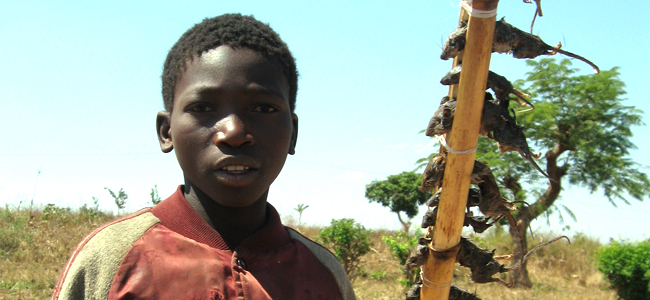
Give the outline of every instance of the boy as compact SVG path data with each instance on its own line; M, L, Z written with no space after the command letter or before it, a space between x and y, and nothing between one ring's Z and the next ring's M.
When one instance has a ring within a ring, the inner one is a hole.
M157 114L157 128L161 149L166 153L174 150L186 182L170 197L153 208L145 209L99 228L80 243L67 264L55 289L53 299L287 299L355 299L349 280L339 263L329 251L281 224L278 212L266 201L269 187L281 170L288 154L293 154L297 139L298 119L294 112L297 89L297 72L294 60L286 45L272 29L251 17L231 14L202 21L186 32L169 52L162 75L165 110Z

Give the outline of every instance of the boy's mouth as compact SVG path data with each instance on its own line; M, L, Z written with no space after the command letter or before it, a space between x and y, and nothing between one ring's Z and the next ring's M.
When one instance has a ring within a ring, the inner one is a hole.
M216 164L214 169L219 181L228 185L235 186L245 186L254 182L260 175L259 170L260 162L254 159L243 157L226 157L219 160Z
M250 167L242 165L232 165L230 166L226 166L221 168L220 170L229 172L234 173L242 173L249 170L250 168Z

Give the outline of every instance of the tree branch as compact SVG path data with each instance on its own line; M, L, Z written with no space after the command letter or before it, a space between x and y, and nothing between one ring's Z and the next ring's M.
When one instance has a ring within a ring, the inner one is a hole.
M403 220L399 211L396 212L396 213L400 222L407 232L410 226L410 220L406 222Z
M546 168L547 173L549 176L549 186L545 192L536 202L531 205L529 210L522 210L521 213L520 218L525 218L528 222L536 218L547 210L557 199L561 191L561 178L567 174L568 168L566 165L558 166L557 160L560 155L569 150L566 146L561 143L557 143L554 148L548 151L545 155L547 161Z

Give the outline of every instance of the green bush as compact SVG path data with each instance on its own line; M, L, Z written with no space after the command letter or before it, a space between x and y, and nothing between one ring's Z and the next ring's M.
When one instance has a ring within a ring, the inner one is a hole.
M366 230L361 224L355 222L354 219L345 218L339 220L333 219L330 226L320 232L318 238L322 244L332 250L337 258L341 262L351 282L357 277L359 270L359 265L361 257L370 251L370 230Z
M650 299L650 240L642 242L634 243L613 241L610 245L602 247L598 253L599 269L605 276L617 293L621 299Z
M414 235L410 235L407 231L398 231L396 236L383 236L382 240L387 244L393 258L397 260L401 266L405 265L412 249L417 245L418 241L419 231ZM401 271L405 274L405 279L400 279L399 282L405 287L411 287L415 282L419 273L419 268L415 268L407 273L402 267Z

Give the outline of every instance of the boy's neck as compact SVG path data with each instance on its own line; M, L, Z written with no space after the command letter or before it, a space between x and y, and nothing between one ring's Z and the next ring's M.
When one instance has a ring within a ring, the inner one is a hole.
M238 246L247 238L260 229L267 221L266 210L268 189L255 203L245 207L228 207L221 205L216 202L186 179L183 191L185 198L192 207L210 226L216 230L228 245L233 250Z

